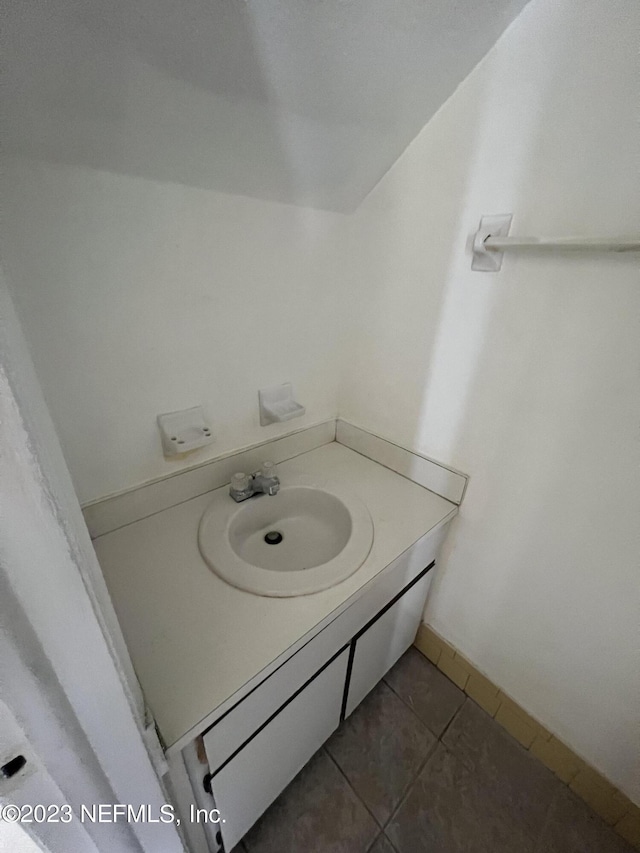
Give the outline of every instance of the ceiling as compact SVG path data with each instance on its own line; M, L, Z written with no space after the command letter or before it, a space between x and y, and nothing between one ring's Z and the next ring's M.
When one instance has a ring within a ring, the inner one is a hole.
M526 4L526 0L137 0L6 0L2 5L4 71L0 97L5 151L54 162L99 168L126 174L337 211L353 211L361 201Z

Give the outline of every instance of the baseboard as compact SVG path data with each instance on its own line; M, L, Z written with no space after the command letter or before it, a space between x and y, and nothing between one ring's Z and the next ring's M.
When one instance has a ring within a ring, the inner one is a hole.
M451 680L546 766L623 838L640 851L640 808L610 782L532 717L512 699L482 674L461 654L427 625L421 624L414 642L415 647Z

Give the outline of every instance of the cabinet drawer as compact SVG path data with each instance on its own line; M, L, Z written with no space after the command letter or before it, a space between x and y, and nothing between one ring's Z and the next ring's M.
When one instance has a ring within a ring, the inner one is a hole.
M206 732L207 755L212 775L250 737L316 672L350 639L350 636L342 643L329 626L328 630L322 631L295 653L268 677L231 708Z
M220 827L226 851L231 850L338 726L349 652L345 649L326 666L211 779L211 789L216 805L224 821ZM203 738L210 765L213 771L212 753L218 754L212 731Z

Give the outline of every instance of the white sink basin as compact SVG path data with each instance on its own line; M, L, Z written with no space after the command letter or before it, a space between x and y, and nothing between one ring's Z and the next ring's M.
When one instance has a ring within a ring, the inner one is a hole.
M367 508L356 496L339 486L326 483L316 483L307 478L289 476L275 496L259 495L237 504L228 494L226 489L221 489L202 516L199 527L198 540L202 556L215 573L234 586L260 595L285 597L309 594L328 588L344 580L360 567L369 553L373 540L373 524Z

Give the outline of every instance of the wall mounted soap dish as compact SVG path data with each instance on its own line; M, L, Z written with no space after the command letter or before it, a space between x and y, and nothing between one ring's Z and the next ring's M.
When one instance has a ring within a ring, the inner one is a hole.
M305 414L305 407L301 405L295 400L291 383L285 383L258 391L259 400L260 422L261 426L287 421Z
M157 415L158 426L161 434L163 452L166 457L174 456L194 450L209 444L214 441L210 426L206 421L201 407L195 407L190 409Z

